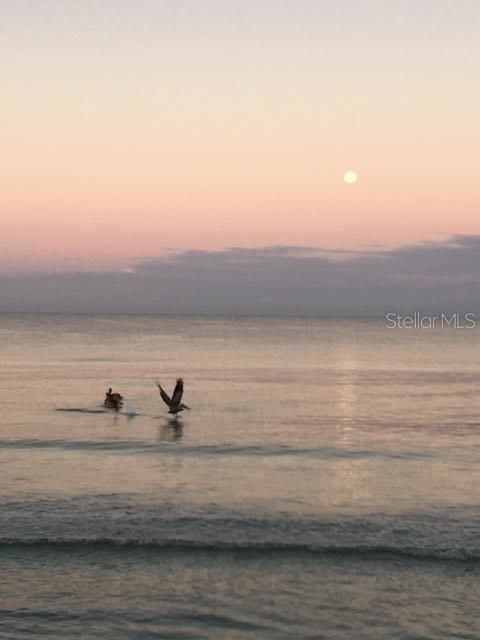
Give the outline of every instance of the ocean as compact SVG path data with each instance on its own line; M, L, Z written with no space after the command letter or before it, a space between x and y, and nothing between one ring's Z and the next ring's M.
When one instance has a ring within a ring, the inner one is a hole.
M2 314L0 318L0 637L7 639L51 638L174 639L425 639L480 638L477 610L480 574L480 328L390 329L383 320ZM179 375L185 379L184 400L192 409L171 420L154 384L158 380L170 393ZM126 398L118 414L101 406L108 386Z

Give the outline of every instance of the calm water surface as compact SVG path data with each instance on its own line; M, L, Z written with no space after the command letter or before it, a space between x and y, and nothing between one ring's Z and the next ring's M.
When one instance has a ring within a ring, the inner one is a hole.
M480 330L388 330L383 321L348 320L231 319L0 314L0 572L0 637L5 638L304 638L432 638L480 638L477 609L480 580ZM154 383L158 378L170 391L179 375L185 378L185 402L193 408L177 422L169 420ZM109 385L126 396L125 406L119 415L102 409L103 396Z

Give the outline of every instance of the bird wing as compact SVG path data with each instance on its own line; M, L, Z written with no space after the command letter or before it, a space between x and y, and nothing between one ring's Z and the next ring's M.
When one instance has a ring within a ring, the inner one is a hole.
M180 405L183 393L183 381L180 377L180 379L178 379L172 396L172 400L171 402L172 406L178 406Z
M171 403L171 399L158 382L158 380L156 383L159 389L160 395L163 401L170 407Z

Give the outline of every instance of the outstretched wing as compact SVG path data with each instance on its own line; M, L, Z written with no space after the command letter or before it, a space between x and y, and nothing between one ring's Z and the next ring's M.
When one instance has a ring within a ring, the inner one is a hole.
M179 378L176 383L176 384L172 397L171 406L176 407L180 405L183 393L183 379Z
M163 401L170 407L171 403L171 399L158 382L158 380L156 383L159 389L160 395Z

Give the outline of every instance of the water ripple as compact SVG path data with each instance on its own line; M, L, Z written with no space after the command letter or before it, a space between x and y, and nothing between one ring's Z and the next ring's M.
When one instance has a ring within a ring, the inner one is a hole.
M160 443L129 439L121 440L80 440L58 439L43 439L0 439L0 449L57 449L97 452L149 454L163 454L185 456L250 456L273 457L294 456L327 459L341 458L346 459L384 458L391 459L417 459L434 458L434 453L421 451L395 451L374 449L351 449L332 447L295 447L287 445L235 445L231 444L209 445L186 445L166 443Z

